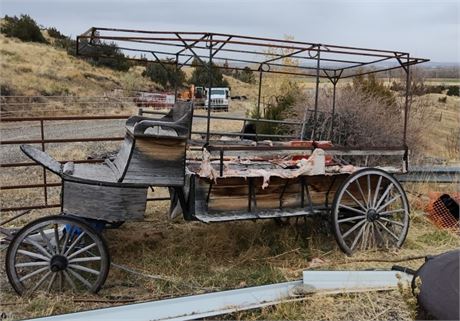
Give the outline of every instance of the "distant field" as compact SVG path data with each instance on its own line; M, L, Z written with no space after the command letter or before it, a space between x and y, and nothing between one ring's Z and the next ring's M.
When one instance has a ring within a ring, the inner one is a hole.
M460 85L460 79L458 78L426 78L425 81L425 83L434 84L439 84L456 85Z

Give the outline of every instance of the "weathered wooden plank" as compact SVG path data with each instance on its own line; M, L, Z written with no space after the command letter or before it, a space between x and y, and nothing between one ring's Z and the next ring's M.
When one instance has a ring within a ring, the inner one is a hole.
M63 211L67 213L82 217L104 220L111 222L117 221L136 220L142 220L145 213L147 193L147 187L126 187L104 186L68 181L64 180L63 185Z
M301 180L303 179L308 186L313 207L314 206L325 206L327 192L330 188L329 197L329 204L334 196L335 192L342 182L348 175L344 174L335 176L308 176L289 179L277 177L271 177L269 186L264 189L262 187L263 178L252 178L255 186L255 195L257 207L254 211L269 210L271 209L276 211L280 210L280 205L284 209L290 209L301 208ZM196 183L195 194L195 214L222 215L226 215L225 213L231 211L244 213L248 211L248 202L249 194L248 179L241 177L218 178L217 183L213 183L210 190L211 181L207 179L199 178L195 176ZM304 209L310 206L305 189L304 194ZM280 204L281 194L283 199Z
M32 146L28 145L21 145L20 147L23 152L30 158L56 174L61 175L62 171L62 167L60 163L46 153Z
M117 182L117 177L115 172L106 164L74 164L74 169L72 175L68 175L81 180L97 182L99 181L102 182L114 183Z
M134 183L158 186L181 186L184 184L185 170L185 160L186 138L162 136L164 137L137 137L134 146L133 152L123 182L130 183Z
M118 171L117 174L117 181L122 181L123 179L124 174L128 164L133 145L133 139L130 135L126 135L122 145L113 162Z

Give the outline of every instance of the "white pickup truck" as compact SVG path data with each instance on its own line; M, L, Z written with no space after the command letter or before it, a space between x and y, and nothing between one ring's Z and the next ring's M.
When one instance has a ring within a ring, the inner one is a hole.
M212 88L211 89L211 110L222 111L228 111L229 107L230 95L230 89L227 87L214 87ZM205 89L206 94L205 105L205 109L209 108L208 107L209 92L209 88Z

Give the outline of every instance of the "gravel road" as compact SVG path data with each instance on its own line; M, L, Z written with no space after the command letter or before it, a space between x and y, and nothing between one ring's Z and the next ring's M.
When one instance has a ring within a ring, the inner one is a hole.
M45 122L45 138L52 139L79 138L102 137L107 137L122 136L124 133L124 120L86 120L84 121L73 121ZM19 122L17 123L2 123L0 132L2 141L13 140L17 140L40 139L40 126L39 122ZM24 161L25 159L20 150L18 145L1 145L0 163ZM51 149L58 148L63 144L49 144L46 146Z

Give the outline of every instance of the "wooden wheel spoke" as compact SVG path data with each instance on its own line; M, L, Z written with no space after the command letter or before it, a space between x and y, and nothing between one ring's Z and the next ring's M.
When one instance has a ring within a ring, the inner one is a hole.
M70 259L96 246L98 245L95 243L93 243L89 245L82 248L77 251L76 251L67 257L69 259Z
M354 247L356 246L357 242L362 236L367 226L367 224L364 224L361 228L357 235L356 236L350 248L353 252Z
M371 183L370 174L368 174L367 177L368 196L367 201L368 207L371 207L372 205L371 201L372 197L371 192Z
M379 213L380 216L389 216L395 213L403 212L407 212L406 211L405 209L399 209L395 210L385 211Z
M399 241L399 238L390 230L383 224L379 221L377 221L377 225L378 224L390 235L398 241Z
M16 269L17 268L24 267L41 266L45 266L49 265L49 262L47 261L37 261L33 262L27 262L19 263L15 264Z
M43 247L37 242L28 237L23 241L32 245L38 249L41 253L50 258L51 258L52 255Z
M64 276L64 278L70 285L75 292L77 289L75 284L67 272L68 271L63 270L62 272Z
M363 211L352 207L346 206L348 205L339 204L339 207L344 208L351 211L364 215L366 215L366 212Z
M375 208L376 208L380 207L380 205L384 200L387 195L393 187L393 183L390 183L387 187L385 191L381 197L378 202L375 206Z
M360 221L360 222L356 224L352 227L345 233L344 233L342 237L343 237L344 240L348 235L349 235L355 230L366 222L366 220L364 220Z
M39 259L44 261L49 262L50 258L37 253L32 252L25 250L21 250L21 249L17 251L20 255L21 254L34 258Z
M101 274L100 273L99 271L89 268L79 265L73 264L69 264L68 267L71 268L80 270L86 272L91 273L97 275Z
M57 224L54 224L54 236L56 244L56 249L55 253L58 254L60 253L60 249L59 245L60 241L59 237L59 233Z
M48 237L46 235L42 229L41 228L39 232L41 236L41 237L45 242L48 248L51 253L52 254L56 254L56 253L53 246L52 246L50 241Z
M72 243L64 254L66 257L69 254L82 238L86 233L84 231L82 232L78 235L78 236Z
M401 197L401 195L399 194L397 195L388 201L383 205L379 207L376 211L379 212L395 201Z
M353 199L355 203L359 205L364 211L367 211L366 207L353 196L355 195L353 195L347 190L344 191Z
M44 282L49 276L52 272L50 271L48 271L35 285L32 289L29 290L31 291L28 291L29 294L35 292Z
M376 225L375 227L376 222L373 222L374 228L376 232L377 230L377 233L379 236L382 242L383 244L385 240L385 239L379 228Z
M53 274L51 278L47 288L47 292L49 293L55 280L58 273L53 273Z
M62 246L62 250L61 250L60 254L64 254L66 250L68 241L70 236L73 231L73 225L69 230L69 231L66 230L64 241Z
M99 256L94 256L90 257L74 258L69 260L69 263L85 262L92 261L100 261L101 259L101 257Z
M388 219L381 217L379 219L386 222L397 225L403 227L404 227L404 224L403 223Z
M22 282L30 278L31 277L43 272L50 269L49 268L48 266L45 267L41 268L32 272L28 274L27 274L19 279L20 282Z
M84 278L78 273L72 270L72 269L68 269L66 270L82 283L89 289L93 288L92 287L92 285Z
M60 271L59 274L59 282L58 280L59 291L62 292L63 290L63 271Z
M375 208L376 205L379 192L381 183L382 181L382 176L379 176L379 177L376 187L375 192L372 203L372 207Z
M358 177L355 181L356 185L357 183L358 189L359 191L363 201L367 206L366 205L366 210L368 207L368 203L367 205L366 199L364 195L363 191L359 182L359 178Z
M363 219L367 217L364 215L359 215L361 216L357 216L341 219L340 219L336 222L340 223L338 224L342 223L356 220L361 219Z

